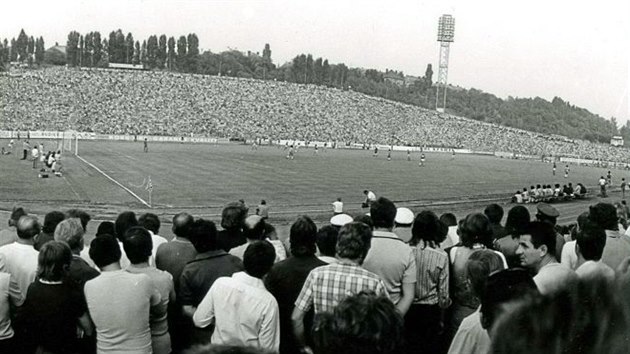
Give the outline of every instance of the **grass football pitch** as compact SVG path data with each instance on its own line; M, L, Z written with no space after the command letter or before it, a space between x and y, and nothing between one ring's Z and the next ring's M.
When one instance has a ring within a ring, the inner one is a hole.
M580 182L593 187L598 178L606 173L605 169L572 165L568 180L563 177L564 165L559 164L555 177L550 164L534 161L503 159L490 156L460 155L452 157L450 153L426 153L425 166L419 166L419 153L411 154L412 161L407 161L407 152L393 152L391 162L386 159L387 152L381 151L376 158L368 150L321 150L316 155L313 149L299 149L294 160L286 159L287 152L283 148L263 146L254 151L250 146L235 144L217 145L201 144L149 143L149 152L144 154L142 142L79 141L79 155L103 173L71 154L65 154L63 160L65 171L63 177L39 178L30 161L20 161L17 153L0 157L0 192L6 208L12 204L31 203L60 209L75 206L86 207L95 213L114 214L120 211L146 209L141 201L102 174L104 173L146 202L150 200L146 187L149 176L153 186L151 205L158 214L170 214L187 209L195 214L217 216L226 202L243 199L252 207L265 198L273 213L290 215L328 213L334 200L340 196L350 212L360 212L364 189L371 189L379 196L386 196L401 206L420 206L444 204L456 206L462 202L498 198L507 202L512 193L532 184ZM613 171L614 181L620 181L623 171ZM9 142L0 140L3 147Z

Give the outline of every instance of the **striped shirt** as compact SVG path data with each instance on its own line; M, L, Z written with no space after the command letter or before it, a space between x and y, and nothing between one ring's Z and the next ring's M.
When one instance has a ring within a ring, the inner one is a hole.
M415 293L414 304L433 305L439 305L441 309L448 307L451 303L449 295L449 268L448 255L442 250L419 245L411 247L416 260L417 279Z
M320 267L313 269L309 274L295 303L295 306L304 312L308 312L313 306L316 314L324 312L332 312L336 305L346 297L367 290L373 291L378 295L389 297L387 291L383 282L377 275L366 270L355 264L339 263Z

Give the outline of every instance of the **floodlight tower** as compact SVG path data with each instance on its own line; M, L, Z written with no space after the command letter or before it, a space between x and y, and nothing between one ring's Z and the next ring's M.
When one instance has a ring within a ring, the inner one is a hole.
M438 78L436 88L436 110L440 112L444 112L446 105L447 81L450 43L454 42L454 36L455 20L451 15L445 14L440 17L438 27L438 42L440 42L439 67L438 72ZM439 104L441 95L442 99L442 108Z

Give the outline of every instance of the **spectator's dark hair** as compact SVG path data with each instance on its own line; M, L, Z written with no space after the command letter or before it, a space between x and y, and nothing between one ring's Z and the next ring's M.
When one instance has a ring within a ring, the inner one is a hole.
M469 279L473 294L478 298L482 297L484 293L488 277L491 273L505 269L503 261L499 255L495 251L484 249L478 250L472 253L466 263L466 270L467 278Z
M573 353L596 354L600 353L623 354L630 352L630 343L627 338L630 327L630 315L623 301L628 294L619 292L602 277L580 281L574 292L562 292L554 296L544 296L525 299L512 308L509 313L505 313L498 318L491 333L492 347L489 353L499 353L522 354L539 353L556 354Z
M92 240L89 250L89 255L95 264L100 269L111 264L119 262L121 258L121 252L120 247L115 237L111 235L102 235Z
M317 233L317 246L321 255L331 257L335 257L336 251L336 246L338 239L339 230L337 228L327 225L319 229Z
M454 214L450 213L445 213L440 216L440 221L449 227L452 226L456 226L457 224L457 220Z
M244 252L243 263L245 271L250 275L257 278L262 278L266 274L267 274L273 265L276 257L275 249L271 243L263 240L264 241L255 241L249 244Z
M134 226L127 230L123 238L123 246L125 253L131 264L137 264L147 262L152 253L152 247L153 247L151 235L146 229L140 226Z
M489 205L484 209L484 213L488 218L490 222L496 224L500 223L503 217L504 213L504 212L503 208L499 205L495 203Z
M365 214L361 214L356 216L353 218L353 221L357 222L361 222L365 224L372 230L374 229L374 225L371 216Z
M460 223L460 234L462 245L470 248L477 244L481 244L489 248L492 246L492 234L488 218L484 214L478 213L474 213L466 216L462 223Z
M17 226L17 223L22 216L26 216L27 214L23 208L21 207L14 207L8 221L9 226Z
M364 291L354 295L348 296L338 304L333 313L327 313L317 317L313 330L313 339L315 346L315 352L329 354L337 353L350 354L395 354L403 352L404 332L404 321L400 313L388 298L376 295L369 291Z
M291 254L294 256L300 257L314 255L316 250L316 243L318 240L317 227L310 217L304 215L298 217L296 221L291 225L289 238Z
M145 213L140 216L138 220L139 225L152 232L156 235L160 232L159 231L161 224L159 219L158 216L152 213Z
M414 220L411 231L412 235L411 240L408 242L413 246L418 245L420 241L424 241L425 245L433 242L438 243L442 242L447 234L448 230L447 226L442 223L434 212L428 210L424 210L417 215Z
M576 244L579 249L579 253L583 256L585 260L599 261L601 259L606 242L606 235L605 230L593 222L589 220L581 229L577 234L576 240Z
M356 260L360 260L360 264L364 260L371 246L372 230L365 224L357 222L353 222L345 225L340 229L336 249L336 253L338 257Z
M100 223L98 227L95 235L96 237L107 234L110 235L114 235L115 233L115 225L113 222L109 221L104 221Z
M265 239L265 235L266 225L265 220L261 217L257 215L253 215L246 218L243 225L243 234L247 239L252 240L261 240Z
M84 245L84 238L85 230L83 229L79 218L69 218L59 223L56 228L54 234L54 240L58 241L62 241L68 244L71 250L77 252L83 249Z
M527 208L523 206L519 205L511 208L508 213L505 226L505 230L507 234L512 236L513 238L517 238L521 235L525 233L531 220L530 214Z
M190 228L194 222L194 217L187 213L183 212L177 214L173 217L172 232L178 237L184 238L188 239L189 237Z
M21 217L17 223L16 228L18 238L23 239L32 239L41 232L41 227L36 217L27 215Z
M394 225L395 218L397 210L395 204L388 199L383 197L379 197L376 201L372 202L370 206L370 214L375 228L392 228Z
M247 210L248 210L242 202L233 202L226 205L222 212L221 227L226 230L241 230L245 219L247 216Z
M135 213L131 211L127 211L120 213L115 221L116 238L121 242L123 241L124 235L129 228L136 226L138 226L138 221L137 221Z
M527 234L531 235L531 242L535 248L539 248L543 245L545 245L547 249L547 253L556 258L556 234L553 226L547 223L539 221L531 222L526 233Z
M521 268L512 268L491 273L487 279L485 288L480 298L481 304L480 312L482 313L481 320L482 327L487 330L490 330L496 319L502 312L501 308L504 303L540 295L537 287L531 275L525 270Z
M602 228L606 230L618 230L618 221L616 209L612 204L606 203L598 203L595 205L589 207L589 219L593 221Z
M207 220L199 219L194 221L190 228L189 232L190 236L189 238L194 247L198 253L202 253L219 249L218 248L217 239L217 230L214 222Z
M45 215L44 222L42 229L42 232L49 234L53 234L55 231L55 229L59 223L65 219L65 214L59 211L51 211Z
M76 218L80 219L81 223L82 226L84 230L87 230L87 226L90 220L91 220L91 216L86 212L82 210L78 209L71 209L66 211L66 218Z
M39 252L38 259L37 277L45 281L61 281L67 273L72 259L72 254L70 248L65 242L53 241L49 241L43 245Z

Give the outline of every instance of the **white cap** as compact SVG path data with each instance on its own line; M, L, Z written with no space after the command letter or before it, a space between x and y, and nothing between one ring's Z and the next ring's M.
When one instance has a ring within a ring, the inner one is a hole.
M330 219L330 223L331 225L340 227L344 225L353 221L353 219L350 215L346 214L339 214L334 216Z
M395 221L397 224L404 225L408 225L412 224L414 219L414 215L412 211L411 210L407 208L401 207L402 208L397 208L397 212L396 214Z

